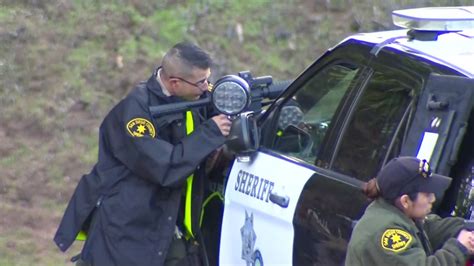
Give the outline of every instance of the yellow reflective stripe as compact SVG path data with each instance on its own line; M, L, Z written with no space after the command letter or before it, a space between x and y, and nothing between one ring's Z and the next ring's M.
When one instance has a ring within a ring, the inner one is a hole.
M222 201L224 201L224 199L221 193L219 192L215 192L211 194L210 194L206 200L204 202L202 208L200 219L199 225L201 226L202 225L202 221L204 216L205 209L210 200L217 196Z
M81 230L76 237L76 240L81 241L85 241L87 237L87 234L83 231Z
M192 217L191 213L192 207L192 193L193 175L190 175L187 179L186 193L185 204L185 208L184 223L186 231L188 235L194 238L194 236L192 228Z
M191 111L187 111L186 114L186 131L188 135L192 133L194 129L194 125L192 113Z
M187 234L186 238L193 237L194 239L194 236L192 228L192 216L191 212L192 208L192 191L193 179L193 175L191 175L187 178L186 185L185 207L184 220L184 224ZM187 111L186 114L186 132L188 135L192 133L194 129L194 125L192 113L191 111Z

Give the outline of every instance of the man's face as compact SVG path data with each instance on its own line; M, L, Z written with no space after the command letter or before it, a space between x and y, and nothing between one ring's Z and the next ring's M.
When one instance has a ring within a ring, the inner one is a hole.
M409 200L409 203L405 213L410 217L414 219L422 219L424 218L431 212L432 206L436 199L434 193L418 192L418 195L415 201L413 201Z
M190 76L184 77L176 77L172 76L169 78L172 89L171 93L176 96L178 96L190 101L199 99L202 94L208 90L208 79L211 73L210 69L204 69L194 68Z

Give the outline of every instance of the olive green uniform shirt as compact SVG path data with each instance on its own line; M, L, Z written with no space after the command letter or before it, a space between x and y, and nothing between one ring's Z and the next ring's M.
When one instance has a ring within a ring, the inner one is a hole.
M441 219L439 216L431 215L417 225L414 221L402 213L399 209L382 199L377 199L369 205L364 214L355 227L350 240L346 258L345 265L355 266L360 265L447 265L451 266L458 265L465 265L468 256L467 251L455 238L464 225L464 219L454 217Z

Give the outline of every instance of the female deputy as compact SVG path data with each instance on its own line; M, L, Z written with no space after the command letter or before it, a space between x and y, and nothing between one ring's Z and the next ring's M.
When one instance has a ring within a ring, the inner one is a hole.
M369 205L364 214L355 227L350 240L345 265L360 265L465 265L468 255L474 253L474 233L463 229L464 219L452 217L443 219L434 215L427 216L430 212L435 199L435 195L442 195L451 182L450 178L431 173L428 162L412 157L400 157L392 160L380 171L376 178L369 181L364 191L367 196L375 200Z

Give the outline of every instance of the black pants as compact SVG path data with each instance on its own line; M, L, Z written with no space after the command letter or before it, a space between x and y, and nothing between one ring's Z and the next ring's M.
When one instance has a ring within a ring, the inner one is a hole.
M173 238L164 264L166 266L201 266L200 247L195 241L188 241L183 238L179 239Z
M91 264L87 262L86 262L79 258L76 262L75 265L78 266L91 266Z
M171 244L166 258L164 264L166 266L200 266L202 265L199 253L199 245L194 241L187 241L183 238L179 239L174 238ZM74 265L79 266L91 266L91 263L86 262L79 258Z

